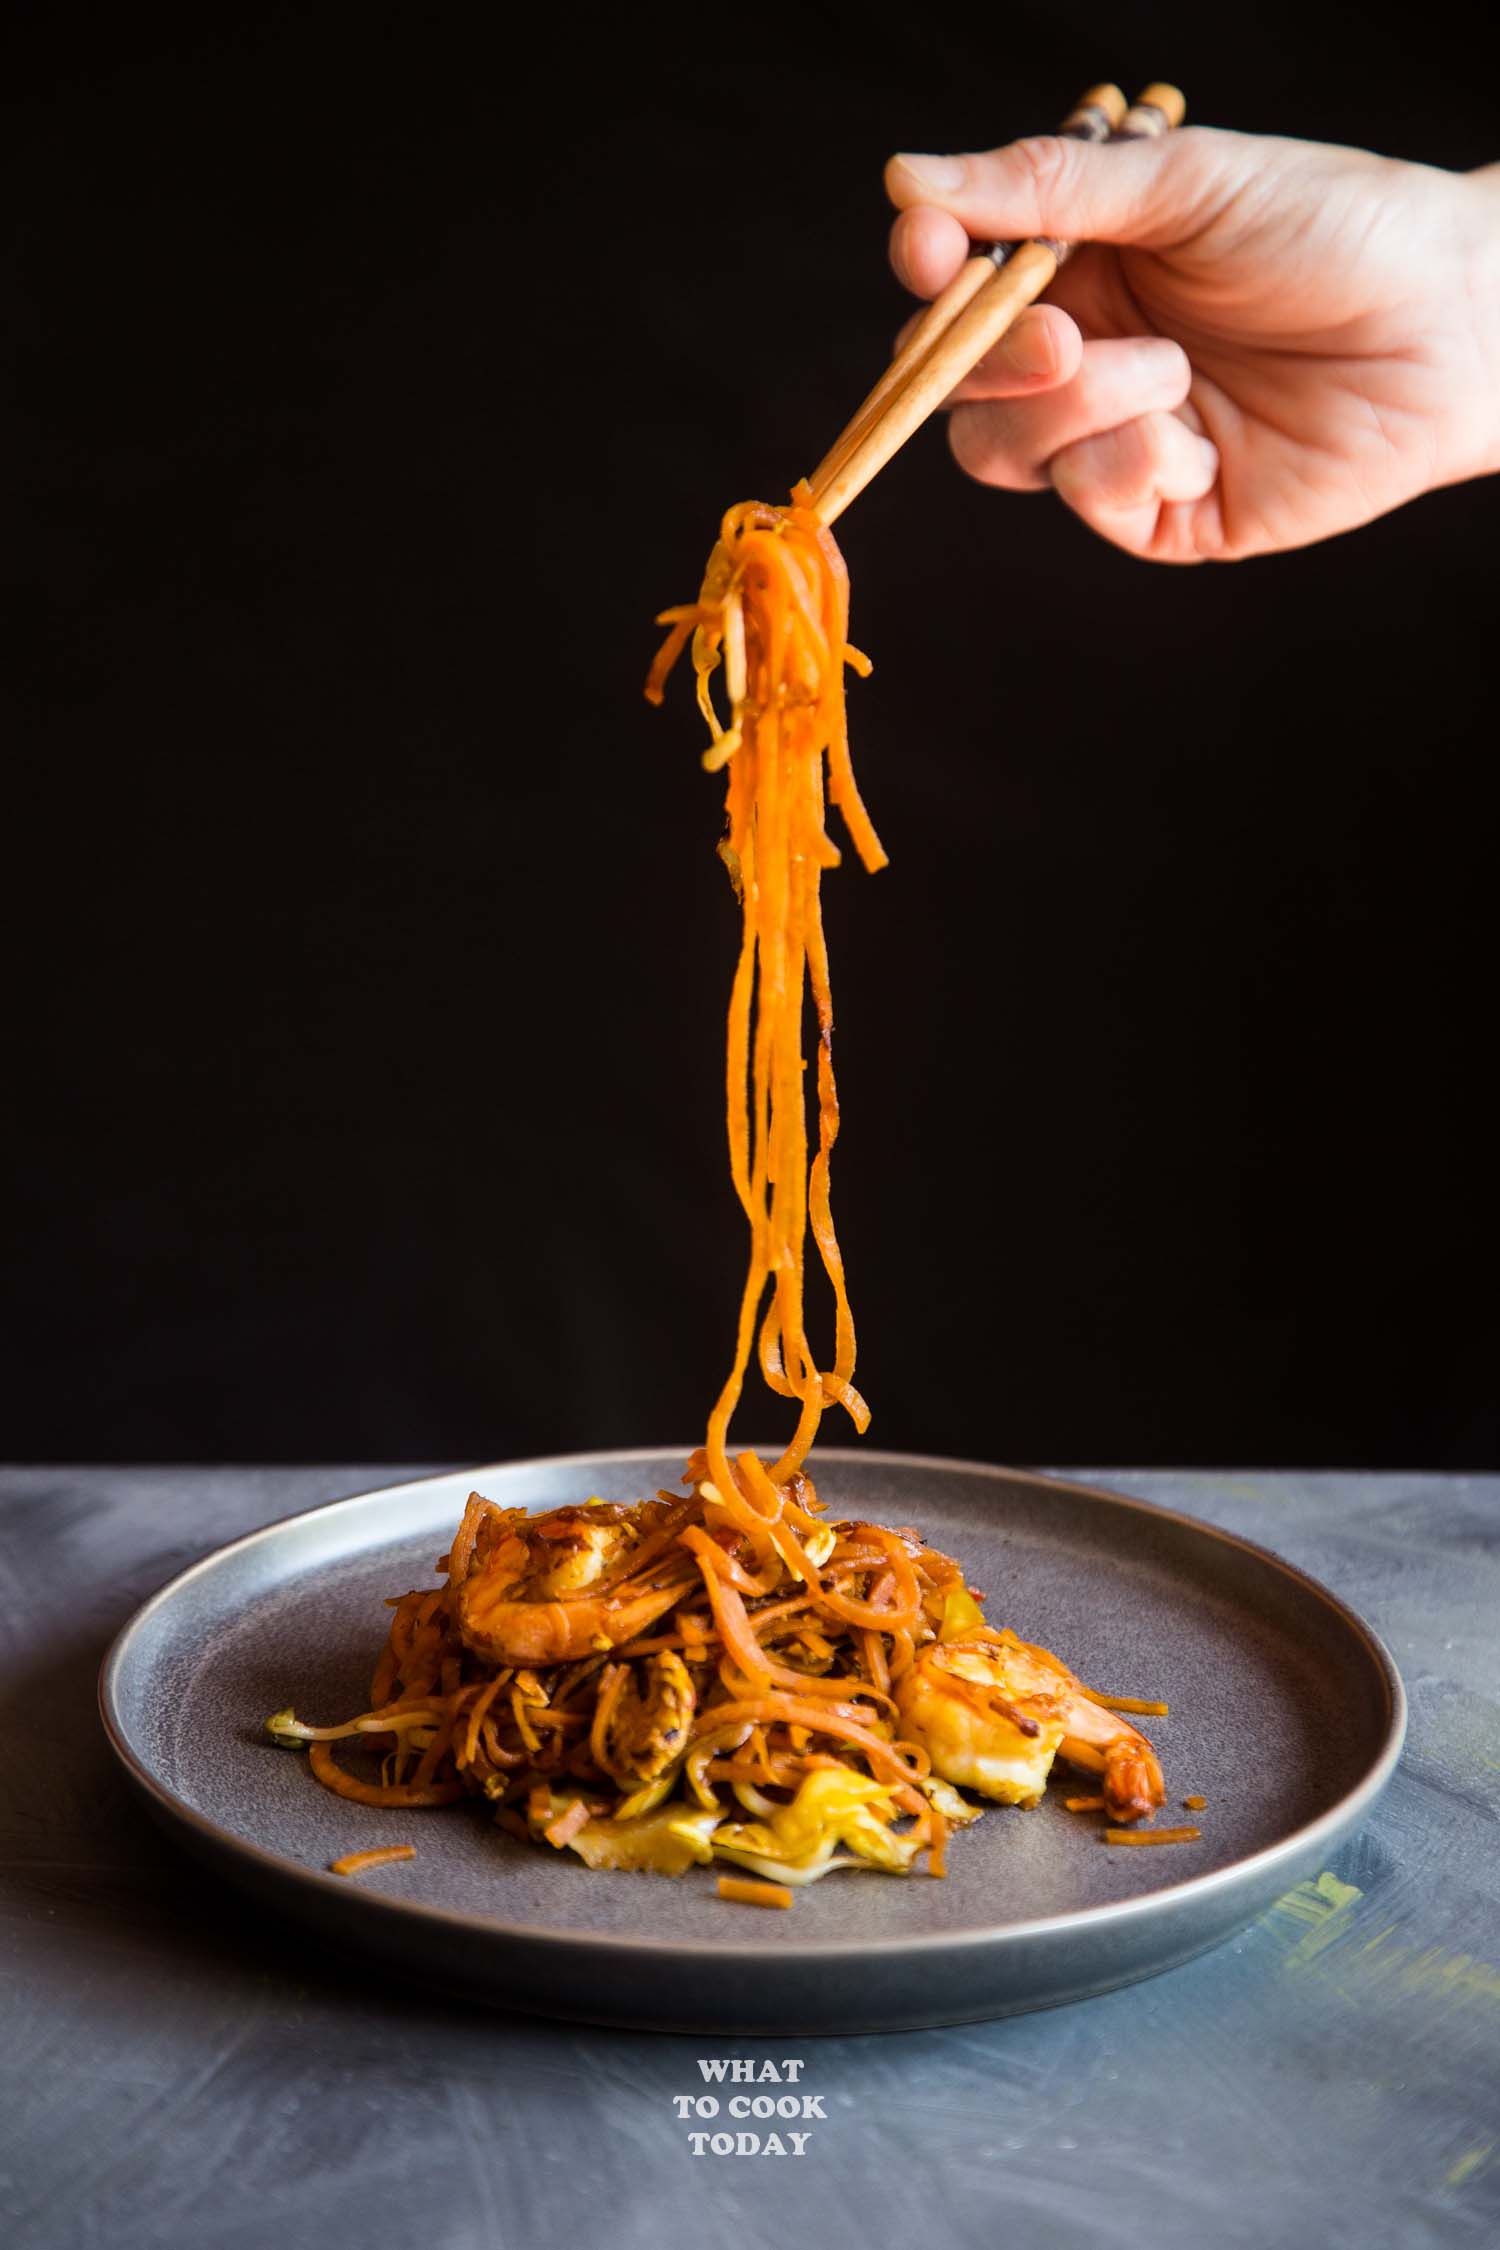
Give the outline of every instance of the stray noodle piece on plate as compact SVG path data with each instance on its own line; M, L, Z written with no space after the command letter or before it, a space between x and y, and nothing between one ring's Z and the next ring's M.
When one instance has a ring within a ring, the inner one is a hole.
M944 1872L947 1835L984 1809L959 1791L1018 1806L1039 1802L1056 1755L1101 1778L1103 1809L1122 1824L1146 1818L1165 1800L1161 1772L1149 1742L1051 1654L988 1624L960 1566L910 1530L827 1516L804 1465L826 1408L839 1405L862 1433L870 1414L854 1384L855 1330L830 1201L830 1160L841 1122L833 1064L833 1010L819 883L841 858L825 823L831 801L868 871L887 863L853 779L844 708L844 668L870 669L848 640L848 579L837 546L800 485L786 508L748 502L726 514L696 602L662 613L670 632L646 683L653 702L688 642L711 740L703 764L726 777L726 832L718 847L740 908L740 939L728 1010L725 1089L730 1178L750 1236L732 1364L677 1492L624 1504L590 1498L534 1516L472 1494L440 1569L445 1583L397 1596L365 1712L334 1726L312 1727L285 1709L266 1723L275 1742L308 1749L316 1779L345 1799L402 1810L483 1797L507 1833L574 1853L590 1867L675 1874L719 1859L786 1887L841 1869ZM795 1407L795 1428L777 1459L732 1449L729 1432L753 1357L769 1390ZM831 1354L815 1351L803 1306L809 1232L832 1304ZM334 1755L342 1739L381 1753L379 1779L355 1776ZM816 1031L814 1068L803 1050L808 1004ZM714 673L722 672L728 725L713 702Z
M1109 1846L1170 1845L1198 1840L1202 1832L1194 1825L1175 1828L1154 1830L1139 1830L1108 1827L1102 1831L1103 1841Z
M747 1878L720 1875L717 1885L718 1895L724 1901L762 1908L790 1909L793 1904L793 1892L788 1886Z
M357 1851L330 1862L330 1872L347 1877L352 1877L373 1868L390 1863L414 1859L416 1855L415 1846L406 1844Z
M1204 1809L1207 1804L1206 1796L1195 1794L1182 1798L1183 1809L1194 1811Z
M1100 1810L1104 1809L1105 1800L1102 1795L1080 1795L1064 1798L1064 1808L1071 1813Z

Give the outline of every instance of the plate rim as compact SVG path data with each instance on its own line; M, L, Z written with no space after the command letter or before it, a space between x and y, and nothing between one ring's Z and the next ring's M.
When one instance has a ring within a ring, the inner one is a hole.
M1364 1649L1385 1689L1389 1712L1382 1746L1359 1779L1323 1812L1268 1845L1217 1868L1127 1898L997 1925L892 1938L777 1942L776 1959L811 1966L885 1954L959 1953L1123 1928L1184 1898L1211 1900L1270 1876L1278 1862L1303 1863L1321 1839L1346 1835L1381 1796L1401 1759L1410 1711L1399 1669L1381 1637L1342 1597L1285 1557L1241 1535L1154 1501L1036 1470L946 1456L848 1447L821 1447L816 1461L966 1473L1064 1492L1185 1527L1267 1564L1319 1600ZM566 1953L604 1952L635 1957L699 1955L717 1964L765 1965L767 1948L748 1941L661 1938L533 1924L351 1886L347 1880L234 1834L177 1794L152 1769L129 1742L116 1691L135 1641L190 1582L295 1524L393 1498L443 1480L590 1464L620 1465L689 1455L691 1447L600 1448L437 1470L292 1511L209 1551L169 1579L134 1610L111 1641L99 1668L97 1695L101 1722L111 1751L131 1781L160 1813L213 1849L254 1863L268 1878L309 1885L318 1897L341 1896L380 1921L436 1923Z

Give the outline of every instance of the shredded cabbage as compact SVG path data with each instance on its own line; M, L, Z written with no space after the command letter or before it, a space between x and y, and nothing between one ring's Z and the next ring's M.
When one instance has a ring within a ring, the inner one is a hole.
M692 1863L707 1864L713 1859L712 1836L723 1815L717 1811L690 1811L674 1808L623 1821L592 1819L570 1841L569 1847L592 1868L654 1872L680 1876Z
M848 1853L836 1853L816 1865L796 1866L737 1848L720 1848L716 1840L715 1855L773 1881L794 1887L801 1887L816 1882L829 1873L844 1870L878 1871L874 1862Z
M935 1809L951 1827L965 1826L983 1817L984 1807L973 1804L961 1795L959 1791L933 1771L923 1779L918 1785Z
M944 1643L960 1638L967 1632L984 1625L985 1621L981 1608L965 1587L960 1586L949 1591L945 1597L939 1639Z
M905 1873L922 1844L891 1830L898 1813L889 1787L843 1766L816 1770L805 1777L791 1803L770 1805L759 1820L727 1823L713 1836L715 1853L775 1863L783 1868L823 1870L840 1844L863 1862Z
M681 1761L677 1760L663 1775L647 1783L620 1802L613 1817L617 1821L629 1819L654 1811L670 1796L680 1776Z

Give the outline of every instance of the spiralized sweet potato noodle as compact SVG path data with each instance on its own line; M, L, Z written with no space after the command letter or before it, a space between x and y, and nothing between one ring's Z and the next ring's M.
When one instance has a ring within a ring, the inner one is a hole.
M690 637L699 695L714 740L704 762L726 772L726 833L720 848L739 897L743 925L728 1020L726 1101L731 1177L749 1226L750 1246L731 1371L709 1418L706 1446L711 1476L722 1491L732 1482L727 1436L754 1350L769 1388L800 1406L796 1429L775 1465L740 1463L754 1497L761 1478L776 1486L802 1468L827 1403L841 1403L862 1432L869 1413L854 1386L855 1330L830 1200L830 1164L840 1120L832 1051L833 1006L820 899L820 874L840 860L825 824L825 794L839 808L861 860L872 873L887 861L854 782L845 716L844 668L851 660L869 669L848 644L848 578L838 547L801 485L786 509L749 501L727 512L696 604L662 614L671 631L648 680L647 694L659 702L667 674ZM809 1227L835 1300L832 1365L820 1368L808 1336L804 1305L805 1247ZM808 1151L803 1030L809 1001L816 1027L817 1148ZM729 708L728 726L719 723L710 683L722 667Z

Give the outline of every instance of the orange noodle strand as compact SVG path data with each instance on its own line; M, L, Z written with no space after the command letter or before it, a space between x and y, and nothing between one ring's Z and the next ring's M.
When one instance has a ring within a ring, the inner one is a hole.
M703 763L726 774L726 833L720 848L740 900L743 928L728 1017L726 1103L731 1176L751 1233L731 1370L710 1415L705 1446L708 1475L726 1499L733 1485L727 1438L753 1352L772 1391L798 1403L796 1430L764 1480L780 1486L802 1469L827 1404L840 1403L862 1431L869 1412L854 1386L855 1330L830 1201L830 1159L840 1124L832 1054L833 1008L820 904L820 874L839 860L825 828L825 792L838 806L864 865L873 873L887 861L853 783L844 710L844 664L869 669L848 647L848 579L837 545L800 484L786 508L746 502L726 514L697 603L662 613L671 630L647 681L648 698L660 702L667 674L690 637L699 696L712 739ZM804 1301L806 1240L809 1228L835 1303L832 1363L822 1366L807 1332ZM816 1028L816 1147L809 1144L804 1020L810 1004ZM727 728L714 708L711 679L722 668L729 707ZM787 1545L777 1540L782 1559L797 1572Z

